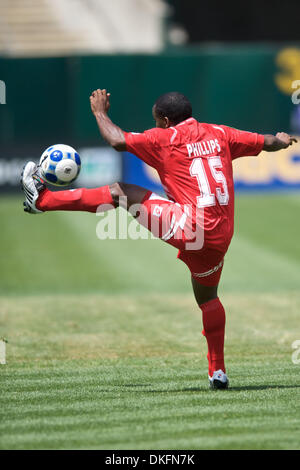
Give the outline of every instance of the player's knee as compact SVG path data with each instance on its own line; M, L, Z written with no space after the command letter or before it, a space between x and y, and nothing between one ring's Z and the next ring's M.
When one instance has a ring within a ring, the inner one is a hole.
M200 308L202 304L204 304L208 302L217 298L218 296L218 286L206 286L202 284L201 284L192 277L192 282L195 298Z
M110 192L113 200L116 205L119 205L119 200L120 196L124 195L124 192L122 188L122 183L118 182L114 183L111 183L113 184L109 185Z
M127 183L118 182L112 184L109 186L112 197L114 202L117 206L121 206L128 209L131 205L136 204L140 204L143 200L148 191L148 190L139 186Z

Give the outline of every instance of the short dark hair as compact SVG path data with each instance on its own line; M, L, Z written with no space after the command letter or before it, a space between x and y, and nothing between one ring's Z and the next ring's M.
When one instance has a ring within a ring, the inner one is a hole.
M156 101L154 105L155 107L155 112L158 117L168 117L171 123L175 124L175 125L191 117L192 115L192 106L190 102L186 96L178 92L170 92L160 96Z

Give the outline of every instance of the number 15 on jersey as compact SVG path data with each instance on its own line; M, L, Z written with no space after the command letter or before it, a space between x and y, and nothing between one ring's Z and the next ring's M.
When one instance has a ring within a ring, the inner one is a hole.
M212 206L216 206L216 198L220 205L228 205L229 197L228 189L226 179L222 171L222 165L221 158L217 156L207 158L209 170L215 182L220 185L215 188L215 192L213 192L210 186L204 163L202 158L195 158L190 167L190 172L191 176L197 178L200 194L197 198L197 206L200 208Z

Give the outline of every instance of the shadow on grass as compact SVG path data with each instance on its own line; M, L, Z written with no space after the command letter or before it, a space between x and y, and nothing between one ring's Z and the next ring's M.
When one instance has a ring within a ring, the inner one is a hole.
M194 387L175 389L159 389L131 390L139 393L170 393L193 392L205 392L209 391L222 392L226 392L253 391L273 390L280 389L293 389L300 388L300 384L296 384L294 385L261 385L231 386L225 390L211 390L208 385L204 387ZM148 387L152 384L126 384L121 387L127 389L127 387L131 389L137 387Z
M300 384L295 384L293 385L253 385L245 386L229 387L228 391L241 391L254 390L261 391L259 390L278 389L287 389L300 388Z

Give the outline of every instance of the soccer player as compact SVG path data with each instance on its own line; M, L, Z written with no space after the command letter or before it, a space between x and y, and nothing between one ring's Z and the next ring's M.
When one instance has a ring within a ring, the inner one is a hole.
M32 162L26 163L22 175L22 184L25 194L25 211L32 213L61 210L94 212L117 208L125 199L127 211L134 204L140 204L137 220L162 239L179 250L178 257L189 267L195 299L202 312L203 331L208 347L208 375L211 388L227 389L229 383L226 373L224 357L225 312L218 295L218 287L226 253L233 235L234 219L234 189L232 160L244 156L257 156L262 150L275 151L291 146L295 139L282 131L274 136L242 131L223 125L200 123L192 115L192 106L185 96L177 92L167 93L158 98L151 110L157 127L141 133L125 132L111 121L108 115L110 104L110 94L104 89L96 89L90 97L90 105L102 136L116 151L128 151L156 169L168 198L163 198L142 187L118 182L94 189L81 189L52 192L47 189L36 165Z

